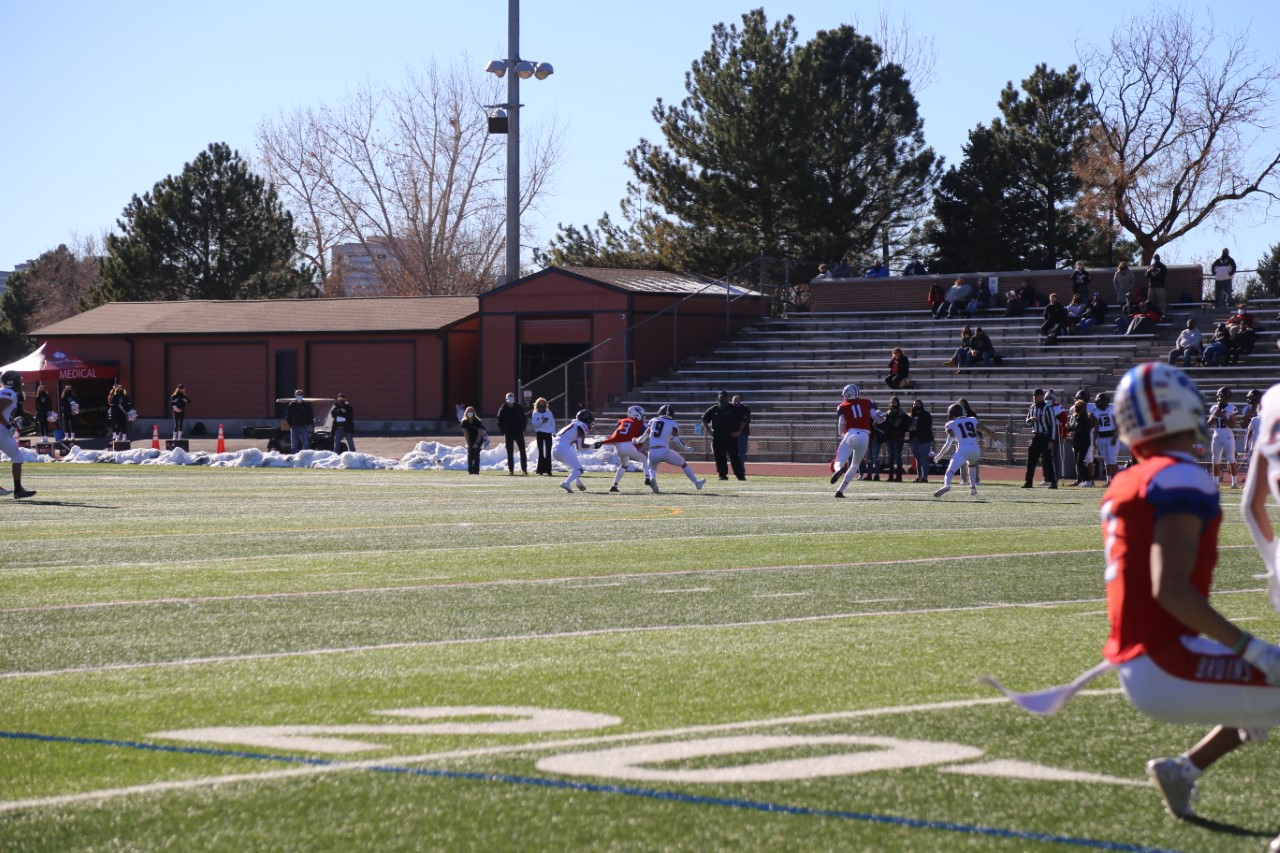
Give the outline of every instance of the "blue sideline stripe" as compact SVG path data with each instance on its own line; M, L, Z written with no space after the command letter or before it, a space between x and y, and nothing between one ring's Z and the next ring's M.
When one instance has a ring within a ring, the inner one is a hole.
M704 796L671 791L536 777L387 765L366 767L370 771L423 777L493 782L595 793L601 793L799 816L825 817L895 826L943 831L998 838L1062 844L1089 849L1133 853L1181 853L1177 850L1058 835L850 811L814 808L740 799ZM0 731L0 738L18 740L116 747L158 752L237 758L316 766L336 766L347 762L333 760L209 748L172 746L134 741L47 735L32 733Z

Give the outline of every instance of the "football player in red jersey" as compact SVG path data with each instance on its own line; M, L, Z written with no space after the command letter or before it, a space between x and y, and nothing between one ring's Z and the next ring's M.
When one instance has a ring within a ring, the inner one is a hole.
M600 446L612 445L618 457L618 465L613 483L609 491L615 493L620 491L618 486L627 470L629 461L635 461L639 463L644 474L645 485L651 485L651 473L648 466L647 455L636 447L634 441L645 432L644 409L636 404L627 409L627 416L619 420L617 426L611 435L600 442Z
M837 429L840 440L833 465L836 471L829 481L833 484L844 477L834 497L845 498L844 491L849 482L856 473L869 445L872 422L883 419L870 399L861 396L860 388L855 384L847 384L842 391L842 401L837 410Z
M1280 721L1280 649L1243 631L1215 609L1208 599L1218 555L1218 533L1222 518L1216 482L1197 462L1192 447L1205 436L1205 404L1194 382L1178 368L1152 362L1131 369L1122 379L1115 393L1115 413L1120 439L1130 447L1138 464L1118 473L1104 494L1101 509L1106 565L1106 594L1110 633L1103 650L1106 661L1068 686L1032 694L1008 694L1025 709L1052 714L1092 676L1116 669L1125 695L1135 709L1164 722L1215 726L1204 738L1178 757L1148 761L1145 769L1171 815L1190 817L1197 779L1205 768L1249 739L1259 739Z

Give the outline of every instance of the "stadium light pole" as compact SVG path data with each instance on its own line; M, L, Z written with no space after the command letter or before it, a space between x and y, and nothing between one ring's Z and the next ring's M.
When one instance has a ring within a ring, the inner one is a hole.
M507 104L494 106L505 111L506 127L502 130L495 130L495 118L504 118L496 112L490 116L490 133L507 133L506 219L506 256L505 283L510 283L519 277L520 244L519 211L520 203L519 86L520 80L533 77L542 81L555 72L549 63L520 60L519 45L519 0L508 0L508 59L490 61L485 70L502 79L509 70Z

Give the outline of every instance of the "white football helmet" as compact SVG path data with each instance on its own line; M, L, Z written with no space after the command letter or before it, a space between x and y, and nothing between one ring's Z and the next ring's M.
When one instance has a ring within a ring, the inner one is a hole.
M638 405L632 405L627 410L627 417L638 420L643 420L644 416L644 409Z
M1132 448L1152 439L1185 431L1193 431L1198 440L1207 440L1205 404L1194 381L1180 369L1163 363L1148 363L1130 369L1121 380L1115 392L1115 413L1120 440Z
M852 400L861 397L861 392L858 385L852 383L845 385L842 391L842 398L845 400Z

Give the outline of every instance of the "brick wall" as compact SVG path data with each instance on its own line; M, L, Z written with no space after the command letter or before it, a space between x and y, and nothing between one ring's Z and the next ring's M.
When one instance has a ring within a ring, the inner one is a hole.
M865 279L820 280L809 284L809 307L812 312L842 312L908 310L927 309L927 294L932 283L937 282L947 289L957 276L952 274ZM1071 270L1011 271L961 276L971 283L987 287L991 278L998 279L998 293L1002 295L1019 284L1023 278L1029 278L1042 299L1052 292L1058 292L1061 301L1068 302L1071 290ZM1194 299L1199 299L1202 291L1203 271L1199 265L1170 265L1166 285L1167 297L1172 302L1179 302L1184 292ZM1102 293L1109 305L1118 305L1112 282L1116 267L1088 269L1092 278L1091 289ZM1145 268L1133 267L1135 283L1145 287Z

